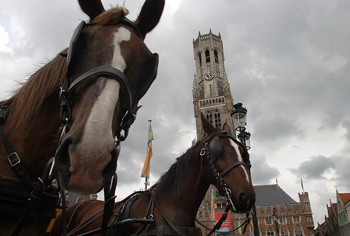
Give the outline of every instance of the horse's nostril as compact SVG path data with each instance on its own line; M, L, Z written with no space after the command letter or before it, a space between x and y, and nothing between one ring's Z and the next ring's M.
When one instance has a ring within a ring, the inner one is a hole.
M239 196L239 200L241 201L242 205L246 205L249 198L247 194L243 193L242 192Z

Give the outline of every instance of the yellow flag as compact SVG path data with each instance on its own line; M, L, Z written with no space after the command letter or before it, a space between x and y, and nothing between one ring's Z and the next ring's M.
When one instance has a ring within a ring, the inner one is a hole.
M213 190L212 188L211 201L211 220L214 221L215 221L215 210L214 205L215 207L214 196Z
M153 153L152 152L152 141L154 140L153 133L151 126L151 123L149 126L149 130L147 146L147 152L145 162L141 173L141 177L144 177L149 178L150 172L150 161Z

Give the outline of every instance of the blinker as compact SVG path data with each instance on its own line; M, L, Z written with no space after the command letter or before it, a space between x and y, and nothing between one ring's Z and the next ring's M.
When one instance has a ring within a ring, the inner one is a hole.
M70 45L68 50L67 61L67 75L65 76L69 77L70 73L70 63L73 57L76 53L75 53L77 46L79 38L80 35L82 31L85 27L86 25L85 21L82 21L77 27L74 32L70 42Z
M222 151L222 147L220 143L219 136L216 137L211 141L209 145L210 155L210 160L214 163L215 163L218 157Z

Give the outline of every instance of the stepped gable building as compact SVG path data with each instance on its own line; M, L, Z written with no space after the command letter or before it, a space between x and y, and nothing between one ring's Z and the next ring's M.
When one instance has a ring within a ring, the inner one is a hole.
M340 236L349 236L350 234L350 193L340 193L337 191L336 190L337 202L337 212L338 222L339 226Z
M328 216L325 216L325 220L322 224L318 224L318 228L314 231L316 236L350 236L350 193L340 193L336 190L336 196L337 202L335 203L330 202L330 206L326 205L327 209Z
M328 216L329 217L325 216L325 221L321 224L318 223L318 225L316 229L315 230L315 236L340 236L339 226L338 221L337 207L337 203L332 203L330 199L330 206L326 205L327 209Z

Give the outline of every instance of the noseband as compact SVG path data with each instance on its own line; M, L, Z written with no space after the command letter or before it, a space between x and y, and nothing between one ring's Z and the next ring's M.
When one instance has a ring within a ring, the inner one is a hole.
M128 107L127 111L122 120L122 122L118 128L116 135L119 144L120 141L124 141L128 135L129 129L136 119L136 113L141 106L138 106L138 102L133 98L130 84L128 79L122 71L109 65L105 65L94 68L82 74L71 82L72 60L76 53L79 37L84 28L92 24L88 24L82 21L75 30L71 41L67 56L67 71L64 81L60 80L61 85L60 92L61 107L60 118L62 124L61 137L69 130L69 126L71 119L71 111L70 107L71 101L71 93L78 85L92 78L103 75L108 76L108 78L116 80L124 87L127 93ZM143 40L142 34L136 26L128 19L125 17L117 23L131 27L140 39ZM152 53L152 60L155 61L155 67L151 75L152 82L155 78L157 73L158 63L158 53ZM123 130L124 134L122 135Z
M231 189L227 187L226 183L223 179L224 176L233 169L241 165L246 166L249 170L251 166L248 153L245 147L240 143L231 135L225 131L221 131L210 136L206 136L203 143L204 147L200 150L201 162L203 166L204 160L204 156L208 160L210 168L216 180L216 186L219 191L221 186L224 191L224 196L226 200L230 203L234 212L236 211L235 207L231 199ZM215 165L215 163L219 156L222 151L222 147L220 143L220 138L229 138L244 149L243 158L244 162L238 161L234 163L228 167L220 173L218 171Z

